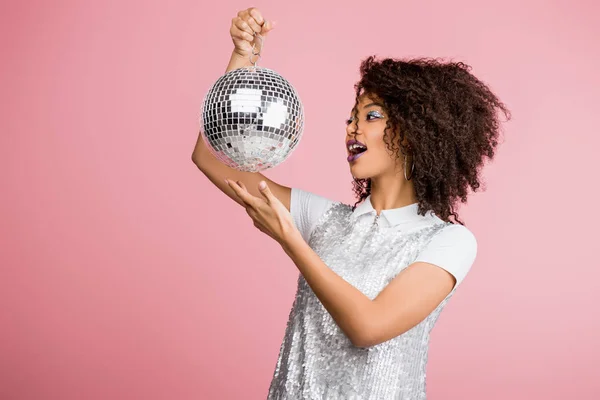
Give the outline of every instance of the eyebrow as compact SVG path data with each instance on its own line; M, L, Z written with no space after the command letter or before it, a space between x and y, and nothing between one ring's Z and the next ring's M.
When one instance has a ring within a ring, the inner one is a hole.
M363 109L365 109L369 107L376 106L380 106L378 107L384 108L384 105L376 102L372 102L368 104L363 107ZM357 108L352 109L354 110Z
M371 107L375 106L378 106L382 108L384 108L383 104L378 104L380 103L372 102L374 103L370 103L363 107L364 108L362 109ZM357 108L353 108L354 111Z
M373 103L370 103L364 106L363 108L367 108L373 106L378 106L383 108L383 105L379 103L375 102L371 102Z

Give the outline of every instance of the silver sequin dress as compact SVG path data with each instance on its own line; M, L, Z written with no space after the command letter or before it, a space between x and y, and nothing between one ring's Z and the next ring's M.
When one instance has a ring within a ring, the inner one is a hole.
M308 399L421 400L426 398L425 376L430 333L440 313L456 289L458 284L430 315L410 330L392 339L374 346L363 348L354 346L337 325L303 277L299 275L297 289L267 399ZM306 241L326 265L368 297L373 300L399 272L418 259L419 254L432 239L450 225L466 228L443 221L434 215L416 216L416 203L393 211L384 210L378 217L368 198L353 212L350 205L330 201L314 225ZM294 204L300 193L309 194L293 188L292 213L296 220L304 218L300 204ZM411 215L410 224L402 224L405 215ZM470 266L472 259L465 262Z

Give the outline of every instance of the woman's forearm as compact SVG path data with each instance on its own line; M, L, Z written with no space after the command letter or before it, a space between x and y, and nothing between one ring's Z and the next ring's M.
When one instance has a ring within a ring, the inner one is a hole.
M283 249L293 261L313 291L340 328L355 346L360 346L366 342L365 333L373 305L372 301L361 292L330 269L308 245L301 236L298 234L282 243Z

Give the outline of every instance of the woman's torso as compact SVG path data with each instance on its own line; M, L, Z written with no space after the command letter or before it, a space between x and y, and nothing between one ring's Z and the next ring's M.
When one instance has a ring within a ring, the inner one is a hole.
M300 275L295 299L289 318L274 375L269 390L268 399L425 399L425 373L430 332L441 311L453 293L454 289L423 321L408 331L386 342L366 348L360 348L353 345L320 302L304 278ZM320 257L326 265L370 299L374 299L396 275L413 262L419 253L435 235L450 223L431 218L417 226L389 227L377 222L378 216L372 214L364 215L358 219L352 219L352 207L342 203L334 203L322 216L310 238L309 245Z

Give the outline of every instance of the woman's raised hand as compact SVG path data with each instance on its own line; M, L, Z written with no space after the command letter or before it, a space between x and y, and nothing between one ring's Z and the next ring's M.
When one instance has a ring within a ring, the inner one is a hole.
M262 40L257 38L255 34L259 34L264 38L274 28L274 22L265 20L258 8L251 8L237 12L237 16L232 19L230 33L234 46L234 52L243 57L251 57L253 46L256 46L254 51L255 55L261 51L262 44Z

